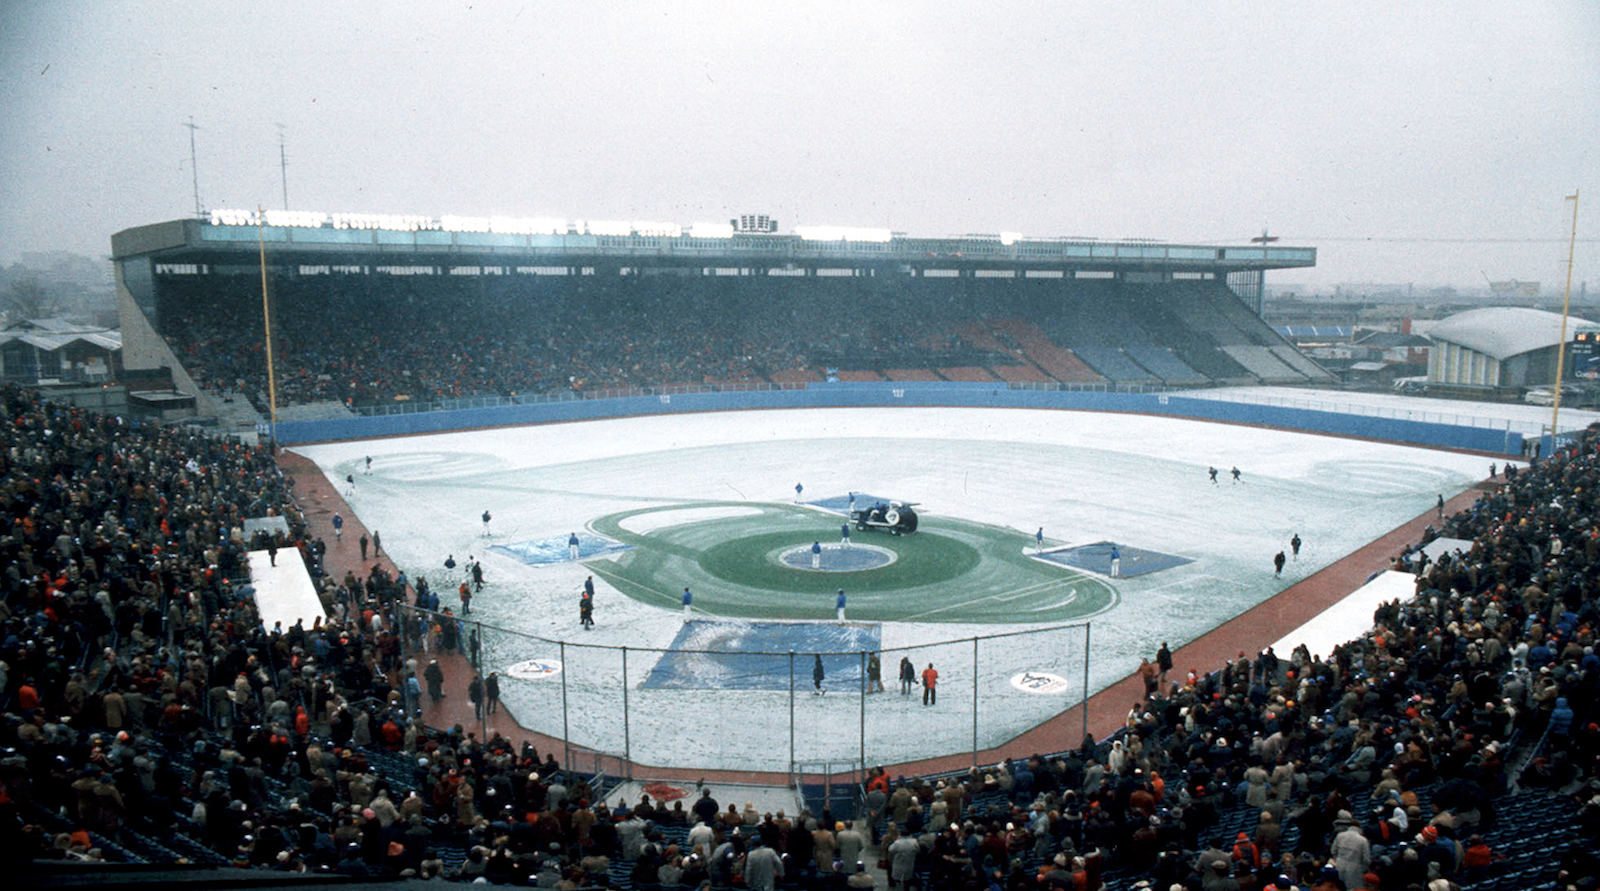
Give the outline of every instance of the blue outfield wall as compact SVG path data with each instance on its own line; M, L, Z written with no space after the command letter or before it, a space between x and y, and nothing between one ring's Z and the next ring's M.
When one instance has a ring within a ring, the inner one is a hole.
M928 407L990 407L1123 412L1256 425L1417 445L1521 456L1523 435L1506 430L1206 399L1171 394L1011 389L1003 384L956 382L815 383L805 389L698 393L570 401L316 421L283 421L278 424L278 439L282 445L435 433L478 428L601 419L653 414L788 408L924 406Z

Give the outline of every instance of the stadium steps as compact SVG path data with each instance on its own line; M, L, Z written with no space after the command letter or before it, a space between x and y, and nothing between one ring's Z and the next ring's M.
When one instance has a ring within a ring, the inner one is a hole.
M1293 346L1285 344L1269 347L1270 351L1281 360L1313 381L1320 382L1334 381L1334 376Z
M983 367L970 366L972 367L957 367L939 368L934 370L944 379L951 381L978 382L993 382L999 379Z
M935 369L925 368L887 368L882 371L883 378L893 382L906 381L913 382L936 381L944 380ZM841 380L845 379L841 372Z
M1157 378L1131 359L1119 348L1108 346L1098 346L1080 345L1075 348L1078 356L1108 380L1123 383L1156 383Z
M864 369L841 370L837 374L839 380L845 382L877 382L885 380L884 376L876 371Z
M996 330L1009 336L1020 345L1024 357L1050 378L1062 383L1099 383L1105 379L1069 350L1055 344L1029 320L1013 318L994 319L991 323Z
M1021 357L1023 364L1008 366L989 366L986 370L995 377L1008 383L1047 383L1052 381L1051 377L1030 360L1025 357Z
M1307 378L1287 365L1272 353L1268 347L1260 346L1231 345L1222 347L1223 351L1265 384L1304 383Z
M1206 383L1208 379L1203 375L1180 360L1169 348L1157 346L1129 346L1127 350L1128 355L1168 385L1193 385Z

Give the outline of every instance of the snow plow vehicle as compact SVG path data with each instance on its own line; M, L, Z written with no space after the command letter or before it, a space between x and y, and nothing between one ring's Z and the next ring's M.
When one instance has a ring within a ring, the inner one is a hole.
M877 502L871 505L852 510L850 518L858 530L876 530L886 532L892 535L901 535L916 532L918 525L918 517L913 509L914 503L891 502Z

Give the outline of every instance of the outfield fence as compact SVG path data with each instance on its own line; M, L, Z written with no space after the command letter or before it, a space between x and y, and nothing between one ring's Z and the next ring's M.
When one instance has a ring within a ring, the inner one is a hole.
M850 762L858 775L870 766L967 755L976 767L982 753L1028 731L1048 734L1032 747L1041 752L1075 748L1087 732L1086 709L1081 727L1041 727L1089 697L1090 627L1088 622L868 649L678 648L615 646L546 638L453 615L405 606L400 611L403 647L419 666L442 651L445 623L455 623L458 648L482 675L498 671L502 704L524 728L560 742L565 767L629 779L649 775L650 766L784 773L793 781L808 772L803 765ZM824 645L828 637L804 632L831 628L828 622L767 623L699 616L689 618L716 632L710 639L738 642L754 628L798 625L797 641ZM923 679L930 668L938 674L930 693ZM910 681L902 681L903 665L910 665ZM858 630L871 623L848 623Z

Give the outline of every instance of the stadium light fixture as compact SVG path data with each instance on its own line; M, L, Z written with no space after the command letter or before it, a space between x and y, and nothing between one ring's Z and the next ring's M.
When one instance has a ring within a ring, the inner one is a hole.
M257 218L254 211L239 209L213 209L210 215L210 225L242 226L257 226Z
M794 231L802 240L813 241L843 241L888 243L892 237L892 231L887 229L830 226L795 226Z
M1023 239L1023 234L1019 232L1009 231L1002 231L1000 234L1001 245L1010 246Z
M723 239L732 238L734 231L734 226L730 223L717 223L697 222L692 224L689 233L690 237L701 238L718 238Z
M303 228L321 228L328 219L328 214L320 212L277 210L266 210L264 213L265 225L272 226Z
M601 236L630 236L633 231L633 224L628 221L597 221L591 220L586 223L587 234Z
M652 237L665 237L676 238L681 236L682 228L680 224L661 221L634 221L631 225L633 232L639 236Z

